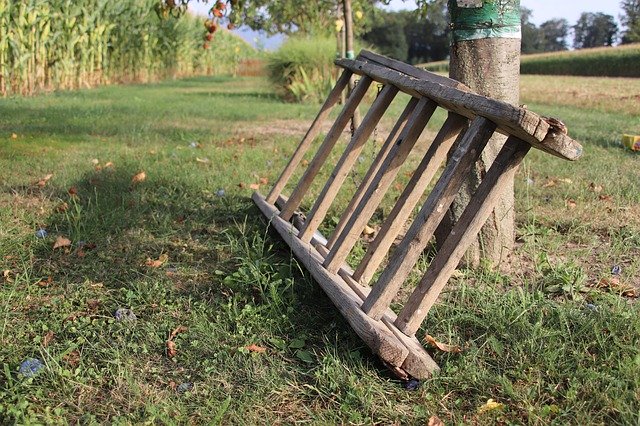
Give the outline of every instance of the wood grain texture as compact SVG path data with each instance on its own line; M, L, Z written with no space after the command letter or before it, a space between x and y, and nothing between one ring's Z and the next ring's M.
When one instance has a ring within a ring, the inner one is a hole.
M382 322L373 320L363 313L360 307L361 299L342 279L339 275L330 273L321 266L323 258L314 247L299 240L296 235L297 231L291 224L283 220L278 214L278 210L272 205L267 203L263 196L256 192L251 198L289 246L298 260L302 262L351 326L367 345L385 361L395 366L402 366L410 351L406 347Z
M371 63L354 60L336 60L336 64L357 74L368 76L376 81L388 84L393 84L404 92L416 97L427 97L435 101L440 106L448 110L471 119L481 115L497 124L499 132L517 137L529 143L534 147L564 159L571 160L577 160L582 154L583 150L581 145L567 136L560 137L540 115L528 110L516 107L505 102L489 98L470 92L463 91L428 80L414 78L407 74Z
M336 104L341 100L341 96L348 83L350 78L353 73L349 70L345 70L340 77L324 103L315 119L306 133L303 139L297 148L289 162L274 185L271 191L267 197L267 202L274 204L296 169L302 161L304 156L310 149L314 140L320 133L322 125Z
M432 144L413 174L409 182L395 204L392 210L383 223L380 230L368 247L363 258L353 274L353 278L362 284L367 284L371 279L388 252L396 238L403 229L413 210L426 190L441 164L446 160L447 154L461 131L466 128L468 122L466 118L455 114L450 114L435 138Z
M375 212L399 171L437 107L435 103L427 99L421 99L418 104L403 132L380 168L359 204L354 211L347 224L333 246L323 265L330 271L335 273L339 267L345 260L360 236L363 230Z
M519 165L531 147L528 143L511 136L506 142L472 199L434 259L431 263L426 273L399 314L395 324L402 332L410 336L415 334L452 274L468 247L473 241L493 209L499 195L502 184L513 177Z
M373 81L370 77L364 76L349 97L346 104L340 113L324 140L313 159L309 164L297 186L289 197L287 202L280 214L285 221L288 221L299 206L304 196L334 147L357 107L359 105Z
M334 230L328 242L327 247L331 248L342 231L376 175L401 133L407 123L408 119L418 103L418 99L412 97L396 122L392 130L389 134L376 158L370 167L356 193L352 198L346 209L342 213L338 224Z
M330 207L341 187L356 163L366 143L380 120L397 94L399 89L387 84L383 89L372 105L361 124L358 128L335 167L321 192L307 216L307 220L300 233L300 238L305 242L309 242L312 236L324 219Z
M379 319L391 302L415 265L419 257L429 243L436 229L456 195L466 176L495 130L495 123L479 116L474 120L450 158L444 171L402 241L393 254L389 263L374 286L371 293L363 305L363 310L374 319Z

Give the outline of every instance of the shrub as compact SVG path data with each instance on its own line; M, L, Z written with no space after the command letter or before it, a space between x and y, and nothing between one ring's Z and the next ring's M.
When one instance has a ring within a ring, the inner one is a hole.
M303 101L320 102L324 99L335 83L338 71L333 62L336 51L336 44L335 40L328 38L291 37L275 52L268 57L267 64L267 69L270 80L276 85L280 94L287 100L299 102Z

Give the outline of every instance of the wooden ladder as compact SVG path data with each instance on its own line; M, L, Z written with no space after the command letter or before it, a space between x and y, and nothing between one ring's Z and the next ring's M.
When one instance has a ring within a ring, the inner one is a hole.
M414 336L464 254L493 210L503 184L513 178L517 168L532 146L566 160L576 160L582 153L582 146L570 138L557 120L545 118L525 109L479 95L458 82L367 51L362 51L355 60L336 60L343 72L294 154L267 197L255 192L252 199L366 344L400 377L426 378L439 368ZM466 176L495 132L509 137L461 216L428 267L427 271L397 314L390 307L456 196ZM355 270L345 263L347 258L437 108L448 110L448 117L431 142L410 180ZM318 232L336 195L355 165L372 133L399 91L411 96L330 237L326 239ZM305 196L335 147L354 112L374 82L383 86L341 156L305 219L297 212ZM282 193L313 143L354 73L361 77L308 165L288 198ZM389 254L392 244L402 231L441 165L447 163L399 245ZM378 279L371 285L371 280L387 256L388 260Z

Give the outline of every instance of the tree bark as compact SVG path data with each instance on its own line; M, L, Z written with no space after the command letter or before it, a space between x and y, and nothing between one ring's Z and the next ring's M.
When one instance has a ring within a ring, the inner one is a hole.
M500 36L467 40L455 40L451 47L450 66L450 77L462 82L478 93L516 105L519 99L520 51L521 40L512 33L505 38L503 30L494 32L489 31L485 33ZM504 188L498 204L475 242L468 251L463 262L466 267L477 267L485 261L494 266L499 265L513 250L515 237L514 187L512 179ZM440 227L436 235L439 245L443 242L455 222L461 215L468 202L507 138L498 134L492 138L464 184L450 210L448 217ZM519 0L502 1L519 11ZM450 0L449 7L456 7L456 0ZM484 1L483 9L490 2Z

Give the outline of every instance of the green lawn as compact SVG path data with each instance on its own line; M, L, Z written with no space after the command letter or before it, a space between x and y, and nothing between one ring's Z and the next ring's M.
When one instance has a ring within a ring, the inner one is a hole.
M443 370L414 392L406 391L360 341L327 298L295 261L286 245L266 229L266 223L249 199L254 184L266 193L296 145L319 106L281 103L263 79L201 78L150 85L112 87L34 97L0 99L0 418L7 423L133 423L256 424L286 423L425 424L435 414L447 423L640 424L640 307L627 293L640 291L640 157L618 146L620 133L640 133L637 104L549 102L534 87L549 87L540 77L523 79L523 102L542 114L560 117L585 147L585 157L572 164L536 151L529 156L517 177L518 247L509 271L464 271L453 282L420 331L463 348L462 354L432 353ZM38 358L46 367L29 379L17 371L26 358ZM620 285L596 288L616 264L621 267ZM631 80L607 93L638 95L638 84ZM136 321L116 321L113 313L120 308L132 309ZM370 147L350 185L355 186L374 150ZM490 398L503 405L486 412L479 410ZM592 80L569 80L579 93ZM68 238L72 245L52 249L58 236ZM131 179L143 171L147 179L135 183ZM48 231L45 239L35 236L39 228Z

